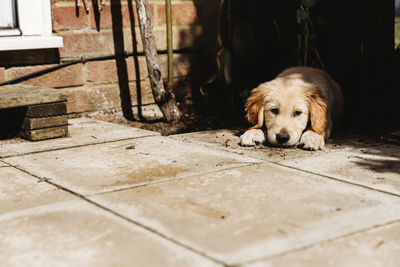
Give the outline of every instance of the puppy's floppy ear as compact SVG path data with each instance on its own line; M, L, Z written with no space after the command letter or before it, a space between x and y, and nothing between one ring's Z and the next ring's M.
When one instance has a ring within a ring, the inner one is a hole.
M266 101L266 97L269 91L269 86L268 88L267 83L262 83L264 84L261 84L256 88L252 90L251 94L248 98L245 105L245 110L247 113L246 117L250 123L254 125L254 126L249 129L256 129L261 128L264 122L264 106Z
M305 94L309 105L310 115L311 126L312 130L319 134L323 133L327 125L328 119L328 106L326 97L323 93L320 87L313 85L307 89Z

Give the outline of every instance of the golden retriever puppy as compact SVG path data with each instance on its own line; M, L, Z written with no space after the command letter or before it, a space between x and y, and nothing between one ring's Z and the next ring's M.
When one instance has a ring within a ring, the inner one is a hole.
M325 142L329 137L331 133L333 125L340 119L343 107L343 98L341 90L338 84L325 72L318 69L307 67L293 67L283 71L274 80L260 84L257 88L253 89L249 97L246 102L245 109L247 113L247 118L254 126L240 136L240 144L243 146L253 146L259 143L265 143L265 134L260 128L265 124L267 131L267 137L268 141L271 145L288 147L297 145L307 150L318 150L324 148Z

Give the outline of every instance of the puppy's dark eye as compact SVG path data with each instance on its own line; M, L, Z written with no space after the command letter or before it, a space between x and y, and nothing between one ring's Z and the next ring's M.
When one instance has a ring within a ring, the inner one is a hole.
M295 111L293 114L294 117L297 117L301 115L303 113L300 111Z
M279 113L279 109L275 108L273 109L271 109L271 113L275 114L276 115L280 114Z

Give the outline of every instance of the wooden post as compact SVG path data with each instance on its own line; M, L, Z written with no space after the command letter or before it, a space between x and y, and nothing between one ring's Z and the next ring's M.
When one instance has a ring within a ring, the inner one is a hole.
M181 113L178 109L174 94L171 89L167 90L164 88L161 70L157 58L157 53L154 42L154 39L150 16L148 0L135 0L137 10L140 29L146 60L153 96L156 103L159 107L164 116L164 117L167 122L178 121L181 117Z

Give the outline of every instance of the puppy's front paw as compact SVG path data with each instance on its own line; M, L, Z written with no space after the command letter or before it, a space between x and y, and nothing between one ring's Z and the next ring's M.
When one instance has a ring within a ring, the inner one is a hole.
M300 140L299 145L300 147L306 150L319 150L324 148L325 144L324 138L320 135L317 133L313 131L306 131L302 136Z
M265 142L265 137L264 132L260 129L252 129L245 132L245 133L240 136L240 145L243 146L254 146L257 144L261 144Z

